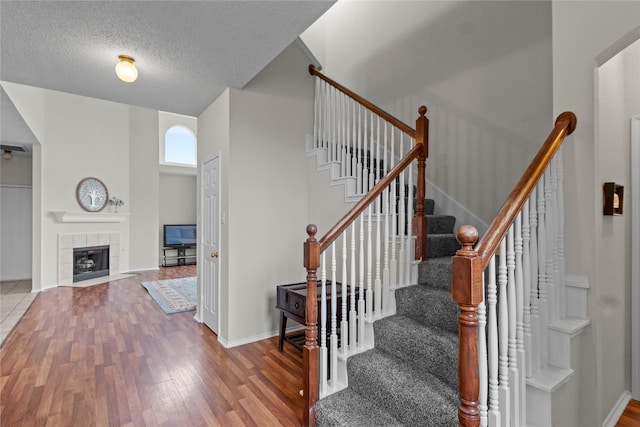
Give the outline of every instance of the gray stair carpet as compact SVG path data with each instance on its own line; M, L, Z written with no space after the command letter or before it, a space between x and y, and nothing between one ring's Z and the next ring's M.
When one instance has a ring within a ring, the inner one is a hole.
M316 422L318 426L341 426L345 427L378 426L457 426L458 394L457 396L458 307L450 298L452 257L460 247L454 236L455 217L434 215L434 200L427 200L425 206L427 221L428 260L419 265L418 276L419 284L396 290L396 314L374 322L374 349L351 357L347 360L348 388L318 401L316 405Z

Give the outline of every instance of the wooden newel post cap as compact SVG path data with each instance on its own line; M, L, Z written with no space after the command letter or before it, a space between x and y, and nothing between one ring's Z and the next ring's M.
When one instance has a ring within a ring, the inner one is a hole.
M478 239L479 234L476 228L470 225L463 225L457 229L456 233L456 237L462 248L457 252L461 255L470 254L475 252L473 248Z
M306 227L306 231L309 236L309 237L311 240L315 240L315 236L317 232L317 226L314 224L310 224Z
M425 116L425 115L427 111L427 107L423 105L419 107L418 111L420 116Z

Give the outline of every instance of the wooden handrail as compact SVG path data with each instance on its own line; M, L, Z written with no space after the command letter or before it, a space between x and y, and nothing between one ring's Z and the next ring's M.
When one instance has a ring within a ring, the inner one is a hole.
M459 331L458 368L459 397L458 424L464 427L476 427L480 425L479 402L479 393L480 385L478 369L478 306L483 300L483 281L482 276L497 248L547 168L566 136L574 132L577 122L576 116L571 112L564 112L558 116L554 128L512 191L507 200L494 219L482 239L476 244L479 232L472 226L462 225L455 233L461 248L452 259L452 298L458 305L460 312L458 319Z
M577 123L577 117L571 112L563 112L557 117L554 128L510 194L503 206L494 218L485 234L474 248L482 259L482 270L486 269L492 256L496 251L502 239L527 200L561 145L565 137L573 132Z
M343 86L326 76L316 69L314 65L310 64L308 69L310 74L316 76L325 81L347 95L379 116L383 118L391 124L413 138L416 138L416 131L406 124L357 94Z

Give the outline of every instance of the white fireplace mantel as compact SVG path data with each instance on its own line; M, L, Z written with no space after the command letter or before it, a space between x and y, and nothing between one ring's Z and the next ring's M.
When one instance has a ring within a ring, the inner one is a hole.
M58 222L65 223L120 223L124 221L129 214L127 213L102 213L80 212L52 211L53 214Z

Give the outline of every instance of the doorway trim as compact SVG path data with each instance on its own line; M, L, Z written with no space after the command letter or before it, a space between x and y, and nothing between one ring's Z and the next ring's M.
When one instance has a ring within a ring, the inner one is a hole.
M640 399L640 167L634 167L634 165L640 165L640 116L633 116L631 120L631 210L632 217L631 242L631 321L632 349L631 353L632 375L632 398L637 400Z

